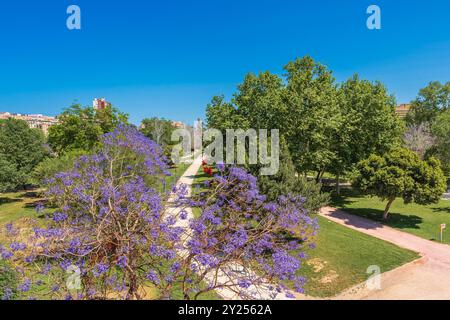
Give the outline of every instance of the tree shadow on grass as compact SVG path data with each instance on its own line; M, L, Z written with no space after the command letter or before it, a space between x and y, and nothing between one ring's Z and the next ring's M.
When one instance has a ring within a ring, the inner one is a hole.
M346 208L345 211L351 214L366 218L380 223L394 228L403 229L420 229L420 225L423 221L423 218L415 215L411 215L401 214L393 212L389 214L388 220L383 220L383 210L379 210L371 208L360 208L354 209L350 208Z
M20 197L25 198L40 198L40 192L36 191L27 191L20 195Z
M15 194L15 196L9 197L0 197L0 205L6 204L13 203L21 202L27 199L38 199L41 197L40 196L39 192L35 191L25 191L27 192L19 193Z
M334 207L342 208L346 207L351 204L356 202L356 201L348 199L347 197L332 195L331 198L330 205Z
M446 213L450 214L450 206L448 207L442 207L436 208L432 208L433 212L440 213Z
M39 205L43 205L46 208L50 208L47 200L42 199L26 203L24 207L30 209L37 209L35 208Z
M21 200L21 199L6 197L0 197L0 205L8 204L11 203L20 202Z
M361 196L361 194L357 191L353 189L342 189L340 195L337 195L334 189L329 191L331 191L331 205L335 207L338 207L342 208L358 201L352 200L348 199Z

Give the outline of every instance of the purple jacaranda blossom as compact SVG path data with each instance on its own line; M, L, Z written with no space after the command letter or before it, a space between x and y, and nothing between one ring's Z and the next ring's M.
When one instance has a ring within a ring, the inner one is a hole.
M121 268L125 268L127 265L127 257L125 256L121 256L118 258L117 265Z
M225 169L225 164L222 162L218 162L216 165L216 167L219 172L223 172Z
M46 220L46 226L37 225L33 230L29 247L34 251L26 254L43 260L39 272L60 278L52 298L107 299L112 295L125 299L141 299L141 287L150 282L166 297L171 295L167 290L172 284L184 282L183 296L193 298L204 290L214 290L214 283L200 280L203 272L210 274L229 264L247 269L256 269L256 275L252 277L240 274L239 288L243 290L259 283L264 279L270 279L275 291L283 290L281 280L293 281L298 292L305 282L295 276L301 265L303 248L309 244L309 238L316 232L317 223L303 207L304 198L287 195L270 204L257 188L257 179L242 168L230 167L222 169L205 184L206 190L197 197L191 198L186 184L165 185L164 177L169 174L167 162L161 147L143 135L133 126L119 125L114 131L103 136L95 153L80 157L72 168L47 180L45 196L50 208L55 208L53 213L49 210L48 215L54 218ZM72 296L64 281L73 276L83 278L83 284L76 295ZM200 216L184 224L179 221L188 218L187 208L195 206L200 209ZM0 250L0 254L21 254L9 246L14 240ZM35 265L32 261L24 261L23 253L18 261ZM176 209L177 214L170 214L168 206ZM20 274L22 279L30 273Z
M56 222L60 222L64 221L68 219L68 215L64 213L60 212L54 212L53 216L53 220Z
M1 258L5 260L8 260L12 258L13 257L13 253L9 251L3 251L1 254Z
M3 290L3 294L0 298L2 298L0 299L4 301L7 300L11 300L13 297L14 293L12 289L10 288L4 288Z
M175 262L175 264L174 262L170 268L170 272L175 273L179 270L181 266L180 262Z
M219 260L218 258L206 253L205 254L201 254L197 256L197 260L202 266L213 267L217 266L219 262Z
M26 279L18 286L18 290L24 292L28 292L31 288L31 281L30 279Z
M273 202L267 202L265 195L260 194L257 185L257 179L242 168L232 167L210 179L208 190L194 199L198 203L203 199L208 199L197 206L201 209L201 216L194 219L189 223L194 236L186 243L189 251L204 270L212 269L211 274L216 266L229 264L258 269L260 276L253 278L241 278L240 288L246 289L253 284L257 284L263 277L274 279L274 288L279 292L283 291L283 280L296 281L295 290L301 292L303 281L297 280L296 274L301 266L301 260L305 258L304 247L310 244L310 239L318 229L317 220L310 217L308 212L303 208L305 198L297 196L286 195Z
M26 249L27 248L26 244L17 242L12 242L10 245L10 249L13 251L22 251Z
M69 259L65 259L61 261L59 265L60 265L61 269L66 270L73 264L71 260Z
M252 285L252 281L249 279L239 279L238 282L239 287L246 289L247 289Z
M31 263L35 261L36 260L36 256L34 255L29 255L25 257L24 260L27 263Z
M109 266L106 264L102 263L98 263L95 267L93 271L94 276L98 277L105 273L109 270Z
M188 215L188 213L184 210L180 212L180 219L185 220L187 219Z
M45 207L43 203L41 202L40 202L36 205L35 210L38 214L41 214L45 209Z
M160 283L160 279L156 271L155 270L151 270L147 273L146 277L148 280L154 284L158 284Z

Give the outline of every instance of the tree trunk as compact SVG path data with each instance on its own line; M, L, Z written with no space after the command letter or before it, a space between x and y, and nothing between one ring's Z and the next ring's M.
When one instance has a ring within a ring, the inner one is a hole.
M323 168L320 173L319 182L320 183L324 182L323 181L323 177L326 169L324 168Z
M318 183L322 183L323 176L325 172L325 169L321 169L317 172L316 181Z
M336 176L336 190L338 197L340 194L340 176L339 172Z
M316 177L316 183L319 183L320 177L320 171L318 171Z
M388 218L390 208L395 199L396 198L390 198L388 202L385 209L383 216L383 220L387 220Z

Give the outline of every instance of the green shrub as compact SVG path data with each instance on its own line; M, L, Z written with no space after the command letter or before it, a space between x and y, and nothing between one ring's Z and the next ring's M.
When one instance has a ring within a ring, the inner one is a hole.
M59 157L50 157L45 159L37 165L32 174L32 183L36 185L41 185L44 179L54 176L57 173L67 171L71 169L75 161L81 156L87 154L87 152L82 150L72 150Z
M280 149L280 167L278 173L273 176L260 176L258 180L258 186L261 192L267 196L268 200L272 201L276 200L279 196L289 194L300 195L305 198L305 202L304 207L311 212L317 212L322 207L328 204L330 200L330 194L323 192L321 184L314 181L309 181L304 176L297 174L290 154L285 144L282 141Z

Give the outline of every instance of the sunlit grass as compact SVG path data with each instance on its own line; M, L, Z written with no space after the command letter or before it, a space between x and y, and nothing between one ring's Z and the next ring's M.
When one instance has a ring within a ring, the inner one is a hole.
M402 199L397 198L391 207L389 217L387 221L383 221L382 216L386 202L374 197L363 196L349 190L345 190L342 196L333 198L333 205L350 213L371 219L385 224L392 227L418 236L433 241L440 241L440 225L445 222L449 228L444 231L443 242L450 245L450 200L442 200L437 204L425 206L414 204L404 204Z
M375 265L380 267L381 272L386 272L418 258L418 254L414 252L401 248L389 243L327 220L327 219L318 216L320 230L315 240L316 248L307 250L308 258L303 264L299 274L307 278L308 280L305 286L305 291L307 295L319 297L331 297L337 295L344 290L365 281L372 274L367 274L367 267Z

